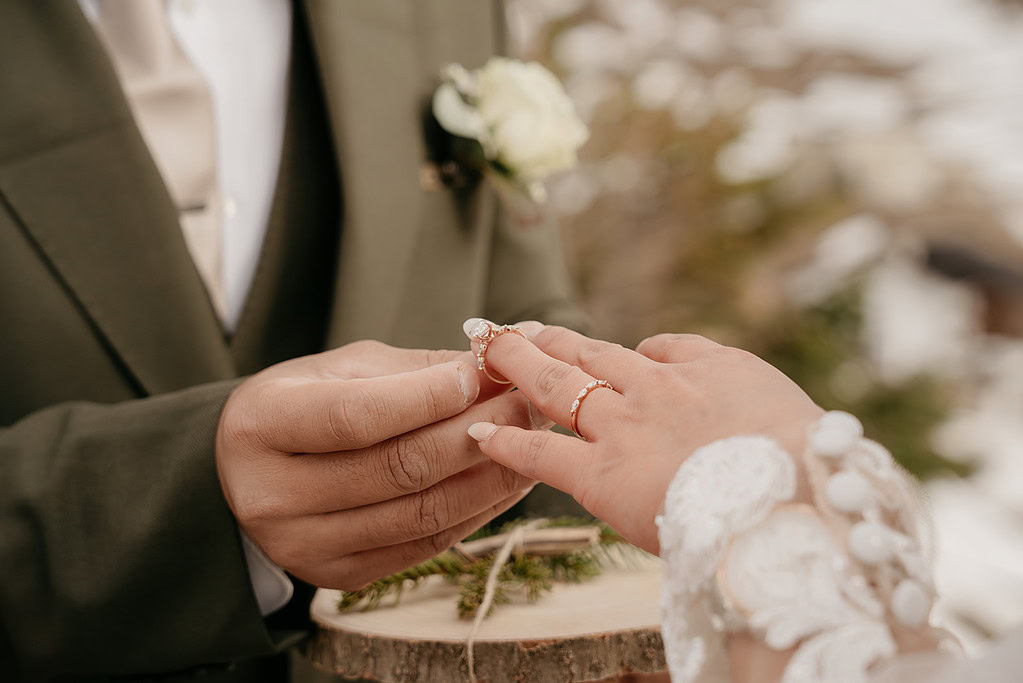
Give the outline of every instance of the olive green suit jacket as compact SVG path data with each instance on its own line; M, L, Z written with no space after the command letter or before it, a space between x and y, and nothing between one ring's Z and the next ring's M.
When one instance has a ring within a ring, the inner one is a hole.
M221 407L244 369L237 364L183 241L174 207L130 115L113 70L91 27L73 0L11 0L0 4L0 426L0 680L90 675L134 675L181 670L272 653L288 640L259 616L235 523L220 491L214 463L214 437ZM475 67L501 48L500 6L478 0L310 0L296 3L308 22L330 126L344 200L325 347L370 337L400 346L465 348L461 320L480 313L500 321L535 318L578 326L554 231L548 226L524 230L505 224L493 195L484 185L460 195L422 188L418 174L426 156L420 118L441 66L452 61ZM287 285L261 271L250 296Z

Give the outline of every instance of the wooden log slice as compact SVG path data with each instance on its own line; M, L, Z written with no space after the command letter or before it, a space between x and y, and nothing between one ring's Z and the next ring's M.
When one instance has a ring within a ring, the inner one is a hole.
M555 584L555 589L533 605L514 597L510 604L499 605L479 630L474 647L477 679L489 683L559 683L616 679L626 674L663 672L667 670L660 631L659 596L662 569L658 560L641 558L630 568L607 567L600 576L579 584ZM318 631L306 643L304 654L315 666L351 678L393 683L422 682L451 683L469 681L465 642L473 624L458 617L456 610L458 587L432 576L415 590L406 591L397 607L386 603L374 610L337 613L338 590L319 590L313 601L310 612Z

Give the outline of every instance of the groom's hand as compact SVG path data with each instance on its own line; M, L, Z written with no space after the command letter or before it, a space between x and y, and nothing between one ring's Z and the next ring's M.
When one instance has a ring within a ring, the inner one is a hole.
M242 528L275 562L299 578L320 587L352 589L426 559L448 547L521 499L533 482L485 458L465 431L469 425L480 420L530 427L528 404L518 391L495 397L502 389L480 377L469 353L396 349L376 342L359 342L329 352L288 361L257 374L239 386L224 406L217 437L216 456L220 479L227 500Z

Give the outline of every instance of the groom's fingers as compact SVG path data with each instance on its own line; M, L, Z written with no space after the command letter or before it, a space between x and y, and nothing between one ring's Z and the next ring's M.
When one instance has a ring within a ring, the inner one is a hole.
M294 521L295 534L330 557L340 557L365 550L397 544L434 535L459 524L485 511L496 502L529 490L535 482L480 455L481 462L423 491L398 498L356 508L300 518Z
M464 351L398 348L372 340L364 340L310 357L315 371L323 378L338 379L368 378L414 371L443 363L458 361L470 363L474 360L472 354Z
M559 326L547 326L532 337L533 344L552 357L581 368L587 373L595 378L608 380L619 391L626 390L648 371L657 366L649 358L614 343L593 339L574 331Z
M479 441L479 448L491 459L529 479L541 481L574 496L583 489L584 480L593 470L596 451L595 446L569 436L547 431L531 431L512 426L499 426L487 423L476 423L470 429L470 434Z
M362 340L336 349L278 364L267 372L280 377L293 377L295 371L301 376L325 380L367 379L416 371L440 364L460 361L475 367L477 361L474 353L470 351L419 349L410 349L395 347L373 340ZM477 371L480 387L478 400L483 401L507 391L509 387L496 384Z
M439 533L403 543L352 554L317 567L313 574L296 574L299 578L320 587L354 591L379 578L402 570L431 558L463 539L498 515L506 511L525 496L527 492L520 492L493 505L484 512Z
M273 451L287 453L319 453L363 448L463 412L476 400L480 390L478 374L472 366L463 362L450 362L410 372L372 378L344 380L279 380L261 385L259 394L250 398L253 404L237 418L239 423L224 426L242 430L242 440L259 443Z
M466 431L473 422L484 421L528 427L530 423L528 403L520 393L514 392L474 406L464 413L448 420L397 436L367 448L342 452L276 456L271 464L275 495L296 514L311 514L350 509L414 495L486 460Z
M412 372L440 364L458 361L466 363L475 368L477 361L475 352L465 351L397 348L375 341L362 341L340 348L336 357L331 357L329 351L314 357L317 361L315 367L322 377L329 379L345 379L368 378ZM507 391L508 386L495 383L477 371L480 388L478 401L483 401Z

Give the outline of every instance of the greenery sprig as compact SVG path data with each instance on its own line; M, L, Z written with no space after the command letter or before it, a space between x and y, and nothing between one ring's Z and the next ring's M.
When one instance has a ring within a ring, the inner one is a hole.
M556 582L582 582L598 575L607 563L617 564L643 552L630 544L619 534L602 522L576 517L549 519L544 528L596 527L597 533L595 543L563 553L545 554L526 552L515 555L500 571L494 605L507 604L513 593L524 593L528 602L535 602L552 590ZM470 557L452 549L405 570L378 580L358 591L343 593L338 602L338 611L345 612L357 608L368 610L378 607L385 598L393 597L393 604L397 605L405 591L415 588L430 576L441 576L460 587L456 608L461 618L472 618L482 602L488 577L493 565L494 556ZM526 520L519 520L497 527L485 527L468 538L468 542L508 533Z

